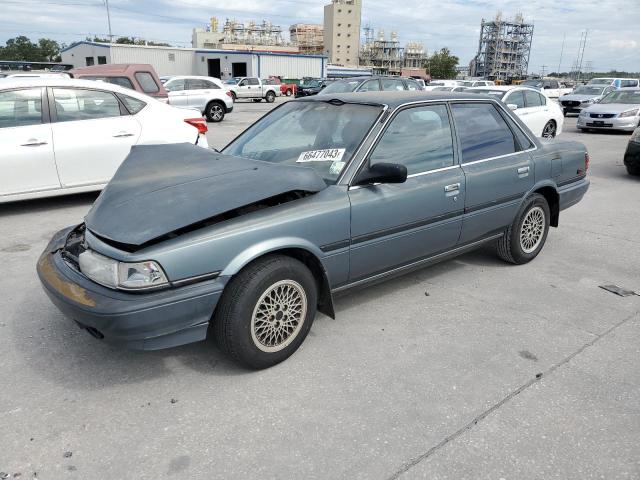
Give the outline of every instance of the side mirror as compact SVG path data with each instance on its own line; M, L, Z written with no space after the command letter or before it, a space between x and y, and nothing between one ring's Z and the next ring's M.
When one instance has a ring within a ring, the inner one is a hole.
M507 104L507 107L511 110L513 111L518 109L518 108L517 104Z
M362 170L361 170L354 181L354 185L368 185L376 183L404 183L407 178L407 170L404 165L391 163L376 163Z

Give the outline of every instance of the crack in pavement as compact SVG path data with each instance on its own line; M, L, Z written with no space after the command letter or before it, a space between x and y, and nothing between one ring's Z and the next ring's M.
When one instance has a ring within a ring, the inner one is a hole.
M638 316L640 312L636 311L616 324L599 334L592 340L586 343L574 352L558 363L554 364L545 371L538 374L505 397L475 417L468 423L453 433L449 435L436 445L404 465L387 479L389 480L395 480L426 459L430 457L449 443L456 439L464 433L470 430L476 425L522 392L563 366L587 349L611 333L624 324Z

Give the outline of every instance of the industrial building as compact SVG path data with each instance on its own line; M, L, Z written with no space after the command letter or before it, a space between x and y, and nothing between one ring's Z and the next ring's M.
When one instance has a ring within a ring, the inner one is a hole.
M392 32L388 40L383 29L378 31L377 37L374 37L374 29L367 25L364 30L365 32L365 42L360 53L360 64L371 67L375 75L401 75L405 71L422 70L427 60L426 52L423 44L418 42L408 42L405 47L401 47L398 37L396 32ZM426 76L421 73L417 76Z
M486 21L482 18L478 51L470 66L470 76L503 81L509 83L513 80L524 78L527 74L534 27L532 23L525 23L523 17L519 14L511 21L502 19L500 12L494 20Z
M234 19L226 19L221 31L219 31L219 22L217 17L211 17L209 25L204 28L194 28L192 34L192 48L203 49L201 48L231 50L277 52L282 53L299 53L299 48L284 41L281 27L264 20L260 23L251 20L245 24Z
M306 55L286 53L232 50L162 47L113 44L82 41L73 44L61 51L62 62L78 67L97 64L134 63L151 64L159 75L202 75L216 77L225 80L233 77L252 76L264 78L271 76L279 76L290 79L301 79L305 77L326 77L327 59L321 55Z
M290 41L293 46L297 47L300 53L315 54L322 54L324 49L324 30L323 25L313 24L295 24L290 26L289 30L290 36Z
M332 2L324 7L324 52L333 64L358 67L359 61L360 39L361 11L361 0L332 0Z

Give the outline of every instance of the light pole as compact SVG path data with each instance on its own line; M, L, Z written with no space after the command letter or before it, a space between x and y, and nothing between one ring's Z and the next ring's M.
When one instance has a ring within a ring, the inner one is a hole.
M111 28L111 24L109 6L109 2L108 0L104 0L105 2L106 9L107 15L108 24L109 38L109 42L112 43L113 43L113 37Z

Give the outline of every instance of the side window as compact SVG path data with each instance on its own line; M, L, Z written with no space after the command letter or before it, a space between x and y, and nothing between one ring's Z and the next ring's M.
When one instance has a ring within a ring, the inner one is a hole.
M446 167L454 165L453 144L449 119L446 106L442 105L431 105L433 106L415 107L401 111L391 122L370 157L370 163L391 162L400 163L406 166L409 175Z
M248 81L249 85L254 86L256 86L260 84L259 80L256 78L249 78Z
M541 106L542 104L542 100L541 95L537 92L529 90L525 90L527 91L524 91L524 95L527 108L528 107L534 107Z
M419 84L414 80L408 79L406 80L407 88L407 89L411 91L420 90Z
M33 89L17 90L0 92L0 128L6 128L42 124L42 114L41 91L40 87Z
M166 90L171 91L169 92L177 91L181 91L185 90L185 83L186 83L184 79L176 79L168 82L164 85Z
M510 93L509 93L505 101L506 104L513 104L517 105L518 108L525 108L525 106L524 95L522 91L515 91Z
M401 80L397 79L390 78L386 78L381 80L382 84L382 91L401 91L405 90L404 84Z
M142 101L127 95L123 95L119 94L119 98L125 105L127 109L132 115L137 113L143 109L146 105L146 103Z
M126 77L108 77L107 79L109 83L110 83L121 86L122 87L134 90L134 87L130 79Z
M114 94L108 92L93 90L70 89L62 88L54 88L53 91L55 103L55 108L58 121L69 121L86 120L121 116L120 105Z
M538 92L539 101L541 106L545 106L547 102L547 97L539 93Z
M364 83L358 90L359 92L376 91L380 91L380 87L379 82L378 80L369 80Z
M144 93L156 93L160 90L152 75L148 72L136 72L135 77L138 82Z
M206 86L205 88L208 89L220 89L220 85L219 87L216 83L209 81L205 80L202 82L204 82Z
M189 90L204 90L209 88L208 83L210 83L200 79L188 79L187 81L187 85L186 89Z
M489 103L470 103L466 104L451 104L458 134L462 148L462 162L470 162L509 154L516 152L516 143L512 133L505 121L494 106Z
M244 79L239 82L238 82L237 86L239 87L246 86L248 84L248 80L246 79Z

